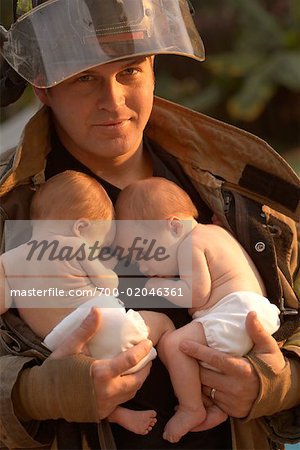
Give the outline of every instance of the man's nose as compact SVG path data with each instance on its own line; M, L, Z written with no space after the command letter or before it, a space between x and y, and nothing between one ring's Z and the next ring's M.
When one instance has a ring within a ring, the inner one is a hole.
M98 109L104 109L108 111L114 111L125 104L125 95L124 86L115 79L109 79L104 82L101 87L98 100Z

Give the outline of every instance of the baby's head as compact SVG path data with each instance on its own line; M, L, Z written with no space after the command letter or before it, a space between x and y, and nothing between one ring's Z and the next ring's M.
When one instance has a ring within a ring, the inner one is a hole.
M76 234L84 236L92 234L97 234L96 227L99 233L104 231L103 226L107 231L108 223L104 226L106 221L112 221L114 218L114 209L110 199L105 191L97 181L84 173L68 170L52 177L39 187L33 197L30 210L30 215L32 220L45 221L63 221L74 222L73 232ZM103 220L102 224L98 222ZM102 239L100 235L99 241Z
M52 177L44 183L40 185L32 200L30 214L32 220L76 220L82 217L92 220L112 220L114 216L113 206L107 194L100 184L94 179L84 173L68 170Z
M150 275L174 275L178 268L177 260L176 256L178 247L183 240L196 224L195 220L198 216L198 211L190 198L185 191L174 183L163 178L156 177L146 179L137 181L129 185L121 192L115 205L116 219L118 220L135 221L135 223L128 222L123 227L122 222L118 222L118 230L117 239L118 245L121 245L121 241L126 242L125 247L138 236L148 240L155 239L156 247L163 246L167 251L170 257L163 262L153 261L141 261L139 264L141 271Z
M157 177L154 177L134 182L125 188L120 194L115 206L116 218L120 220L165 220L174 216L183 220L194 219L198 218L198 211L187 193L176 184L164 178Z

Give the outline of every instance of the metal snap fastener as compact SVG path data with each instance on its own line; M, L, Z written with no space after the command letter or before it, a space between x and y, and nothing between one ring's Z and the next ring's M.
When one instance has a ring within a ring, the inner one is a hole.
M262 252L264 251L266 247L265 243L261 242L257 242L255 245L255 250L258 252Z

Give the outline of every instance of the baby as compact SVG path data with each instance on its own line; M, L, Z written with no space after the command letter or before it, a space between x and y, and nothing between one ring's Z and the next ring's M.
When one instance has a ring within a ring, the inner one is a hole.
M6 295L1 295L0 314L4 313L13 301L20 315L35 333L42 338L51 351L55 350L66 336L78 327L93 306L101 308L102 319L100 329L88 344L90 354L97 359L111 358L148 337L148 323L157 322L155 333L150 334L154 344L167 332L174 329L172 322L165 315L146 311L138 313L132 310L126 312L121 301L110 295L100 297L96 287L107 288L112 292L118 285L118 278L115 272L98 258L99 252L110 245L115 235L114 211L112 203L101 185L92 178L82 173L71 171L67 171L53 177L41 186L34 195L31 206L32 236L29 241L3 254L0 261L0 268L2 285ZM144 411L134 411L118 406L107 419L139 434L147 434L156 423L156 412L152 410ZM148 355L127 373L136 371L157 355L153 347ZM44 295L34 297L27 294L34 289Z
M182 436L208 419L201 395L201 387L198 362L180 351L179 344L186 339L190 339L224 352L239 356L246 354L253 345L245 329L245 320L248 312L255 311L264 328L272 335L279 327L279 309L265 298L265 286L254 264L247 253L228 231L214 224L205 225L196 223L197 211L191 200L185 192L175 184L162 178L150 178L133 183L122 191L115 206L117 220L133 221L131 227L127 227L125 234L122 229L122 222L118 222L117 235L130 242L138 236L141 240L155 242L156 249L164 247L167 251L168 257L162 258L137 258L140 270L150 278L145 285L148 291L163 292L164 297L181 307L186 307L188 297L192 300L189 312L193 319L191 323L166 335L158 349L159 355L169 371L174 390L179 402L177 411L167 424L164 431L164 438L172 442L178 442ZM225 414L214 408L215 418L210 417L209 422L219 423L225 419ZM173 288L182 295L175 297L171 293ZM170 280L175 275L179 275L178 279ZM191 267L192 276L188 276Z

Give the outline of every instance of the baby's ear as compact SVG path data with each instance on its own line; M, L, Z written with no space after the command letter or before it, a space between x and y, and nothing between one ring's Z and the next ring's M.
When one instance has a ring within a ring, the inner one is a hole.
M169 218L167 224L168 222L168 227L172 234L177 237L180 237L181 234L183 229L183 225L181 220L176 216L173 216Z
M72 228L73 232L76 236L81 237L85 235L85 233L87 230L91 225L91 223L89 219L83 218L79 218L81 219L76 220Z

